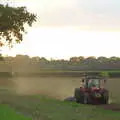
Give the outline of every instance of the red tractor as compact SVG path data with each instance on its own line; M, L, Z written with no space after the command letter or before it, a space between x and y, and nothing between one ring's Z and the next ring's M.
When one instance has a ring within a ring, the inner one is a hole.
M82 83L83 83L82 87L78 88L75 89L75 93L74 96L76 100L76 102L86 104L108 104L109 96L109 92L108 90L104 88L105 82L106 84L106 79L105 79L101 77L92 76L90 77L91 76L87 77L89 76L85 77L86 78L82 79Z

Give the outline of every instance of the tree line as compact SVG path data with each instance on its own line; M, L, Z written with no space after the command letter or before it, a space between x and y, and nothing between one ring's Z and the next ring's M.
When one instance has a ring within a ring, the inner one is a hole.
M25 71L34 70L32 71L49 70L58 70L75 71L79 71L92 70L90 71L99 70L120 70L120 58L118 57L112 57L108 58L106 57L102 57L102 56L97 58L93 56L88 57L86 58L82 56L78 57L72 57L68 60L60 59L57 60L53 59L49 60L43 57L38 57L38 56L30 58L29 56L25 55L17 55L14 57L9 56L7 57L2 57L1 55L0 60L1 60L0 65L5 66L3 65L8 65L10 66L12 70Z

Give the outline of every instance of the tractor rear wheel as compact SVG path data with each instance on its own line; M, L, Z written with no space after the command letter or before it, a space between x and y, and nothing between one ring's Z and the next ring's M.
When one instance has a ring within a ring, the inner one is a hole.
M76 102L79 103L81 102L81 95L80 88L75 88L75 91L74 95L76 99Z
M84 94L83 96L82 103L84 104L88 104L89 102L89 98L88 94Z
M87 93L84 93L80 91L80 88L76 88L75 90L75 94L74 95L77 103L88 104L89 102L89 97Z

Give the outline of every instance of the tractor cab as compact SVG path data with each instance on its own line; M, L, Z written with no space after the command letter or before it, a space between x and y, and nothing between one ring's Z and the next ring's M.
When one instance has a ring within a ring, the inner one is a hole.
M84 88L90 88L88 89L92 88L96 88L99 89L100 88L104 88L104 87L106 80L105 78L99 77L95 77L91 76L93 77L86 77L83 79L82 80L82 81Z

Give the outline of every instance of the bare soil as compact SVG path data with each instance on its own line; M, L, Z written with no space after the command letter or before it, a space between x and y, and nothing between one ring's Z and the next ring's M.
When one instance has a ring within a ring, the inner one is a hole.
M120 104L119 104L112 103L112 104L105 105L101 105L99 106L107 110L118 111L120 112Z

